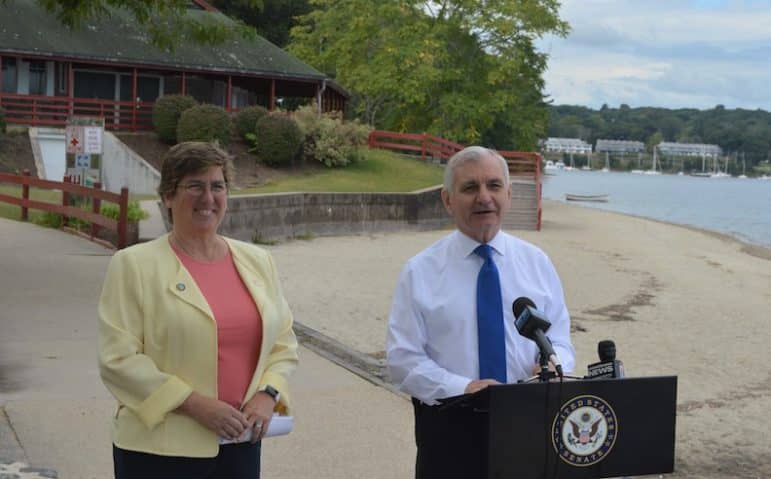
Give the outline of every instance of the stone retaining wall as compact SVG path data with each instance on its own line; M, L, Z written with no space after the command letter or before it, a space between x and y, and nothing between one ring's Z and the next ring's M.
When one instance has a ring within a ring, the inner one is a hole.
M246 241L265 241L304 236L324 236L410 230L427 230L440 228L451 223L451 219L442 205L439 186L415 192L403 193L289 193L237 196L230 197L228 201L228 213L220 228L221 234Z

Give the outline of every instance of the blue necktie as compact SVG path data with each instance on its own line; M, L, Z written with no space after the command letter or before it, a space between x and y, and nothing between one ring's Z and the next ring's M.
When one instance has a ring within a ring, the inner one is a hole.
M506 356L503 311L501 290L498 270L492 258L492 248L487 244L482 244L473 251L485 260L479 272L477 283L477 320L479 355L479 365L480 379L495 379L502 383L506 383Z

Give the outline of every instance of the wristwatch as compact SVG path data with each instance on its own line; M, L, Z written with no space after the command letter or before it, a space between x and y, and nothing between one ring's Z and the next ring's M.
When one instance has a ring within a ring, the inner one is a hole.
M269 385L267 385L260 389L261 392L265 392L267 394L278 404L278 403L280 399L280 392L276 389Z

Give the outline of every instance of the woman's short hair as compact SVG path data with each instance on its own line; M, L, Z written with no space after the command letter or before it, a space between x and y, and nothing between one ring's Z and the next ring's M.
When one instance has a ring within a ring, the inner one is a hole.
M162 159L161 176L158 192L161 197L173 196L181 180L187 175L200 173L212 167L221 166L225 182L229 186L234 177L235 171L230 155L225 151L211 143L195 141L191 141L178 144L169 149Z
M497 152L481 146L469 146L454 154L449 160L445 168L443 180L443 189L452 194L455 170L459 166L469 161L477 161L486 156L490 156L498 160L500 163L506 186L510 183L510 178L507 161Z

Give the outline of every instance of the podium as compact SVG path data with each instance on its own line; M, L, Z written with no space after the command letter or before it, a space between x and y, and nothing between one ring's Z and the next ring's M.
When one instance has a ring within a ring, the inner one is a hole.
M447 478L454 477L453 471L478 471L472 477L495 479L580 479L629 476L673 472L674 468L675 423L677 378L673 376L661 377L589 380L572 380L491 386L477 393L446 399L437 411L451 424L469 417L476 423L466 431L462 440L465 453L460 457L456 454L445 456L440 477ZM435 454L433 460L442 459Z

